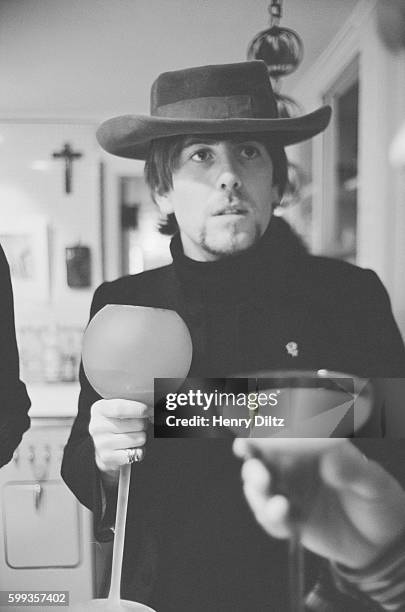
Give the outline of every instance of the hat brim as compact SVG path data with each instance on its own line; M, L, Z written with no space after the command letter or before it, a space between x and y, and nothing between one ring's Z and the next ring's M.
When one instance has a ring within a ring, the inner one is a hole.
M175 136L201 134L257 133L271 135L274 139L274 143L280 146L287 146L304 141L323 131L328 125L331 115L331 107L323 106L311 113L293 118L274 118L270 119L246 118L214 119L171 119L163 117L158 117L138 115L125 115L112 118L102 123L97 131L97 139L102 148L113 155L126 158L144 160L147 156L150 142L155 139Z

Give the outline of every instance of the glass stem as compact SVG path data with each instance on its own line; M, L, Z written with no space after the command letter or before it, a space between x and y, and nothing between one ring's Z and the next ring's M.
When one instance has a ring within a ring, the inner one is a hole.
M131 472L131 464L126 464L120 467L120 471L117 503L113 549L111 579L108 600L118 605L120 601L121 583L121 576L125 537L126 520L128 501Z
M303 601L304 595L304 553L301 540L300 526L298 522L294 521L292 534L289 541L289 585L290 607L290 612L304 612L304 607Z

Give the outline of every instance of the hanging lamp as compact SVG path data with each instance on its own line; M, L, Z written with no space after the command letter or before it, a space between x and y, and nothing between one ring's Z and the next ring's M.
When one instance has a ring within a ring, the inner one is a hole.
M253 39L248 46L247 55L247 60L261 60L265 62L267 66L270 78L276 81L280 78L290 74L295 71L301 62L303 57L303 44L298 34L292 30L279 25L282 14L282 0L273 0L268 8L270 16L270 28L259 32Z

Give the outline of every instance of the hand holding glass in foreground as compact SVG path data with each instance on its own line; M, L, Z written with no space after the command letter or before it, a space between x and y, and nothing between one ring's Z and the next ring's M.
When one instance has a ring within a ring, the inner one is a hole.
M272 472L275 460L283 453L290 452L301 465L306 464L306 475L301 471L301 492L311 490L311 496L303 493L300 506L300 528L301 540L306 548L330 560L355 570L365 568L378 559L405 531L405 492L396 480L374 461L368 461L348 440L336 445L333 439L235 439L233 452L245 460L242 470L242 476L245 495L258 521L269 534L278 538L289 538L292 532L289 500L284 496L274 492ZM308 457L317 452L317 445L323 446L315 461L308 461ZM299 503L296 497L293 504Z

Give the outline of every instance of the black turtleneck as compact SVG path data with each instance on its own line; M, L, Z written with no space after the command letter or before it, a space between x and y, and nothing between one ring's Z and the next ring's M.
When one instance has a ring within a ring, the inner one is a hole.
M213 261L204 262L191 259L185 255L179 234L175 235L171 242L170 248L176 273L180 281L181 286L187 297L208 302L239 302L254 295L265 287L266 283L277 282L288 275L292 264L298 258L306 255L306 250L300 239L286 223L281 218L273 216L268 227L258 242L250 248L236 254Z
M174 236L171 243L171 250L174 268L179 287L181 314L189 325L193 342L193 361L190 375L218 377L231 375L244 371L253 371L258 368L265 369L269 367L269 352L263 344L264 323L263 316L267 319L270 303L275 307L287 297L291 284L296 291L296 272L298 264L308 257L305 247L290 227L280 218L272 217L270 224L259 241L246 251L214 261L203 262L190 259L184 253L179 235Z

